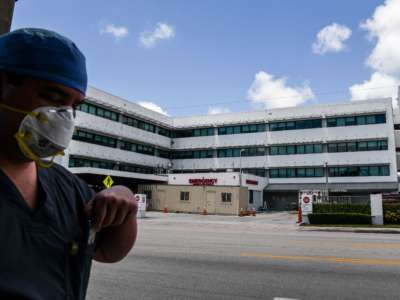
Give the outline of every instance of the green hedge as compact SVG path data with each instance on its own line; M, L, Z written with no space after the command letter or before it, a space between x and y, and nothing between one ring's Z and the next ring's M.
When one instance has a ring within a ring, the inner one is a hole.
M326 203L320 204L322 203L315 203L317 204L313 204L313 212L316 213L357 213L370 215L371 214L370 210L370 206L368 202L368 204L332 204Z
M400 224L400 204L385 204L383 205L384 219L384 223L387 224Z
M337 225L344 224L371 224L371 217L369 214L353 213L315 213L308 215L310 224L339 224Z

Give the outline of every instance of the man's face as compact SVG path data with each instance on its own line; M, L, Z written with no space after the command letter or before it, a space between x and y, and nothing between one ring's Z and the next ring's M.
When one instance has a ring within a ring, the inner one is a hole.
M15 78L9 77L4 73L0 73L0 103L25 111L32 111L38 107L47 106L59 107L60 106L69 106L74 107L80 104L85 99L83 94L71 88L59 84L44 80L29 78L24 78L21 80L15 80ZM5 142L4 146L8 147L8 145L14 149L15 145L13 136L18 130L20 124L25 115L0 108L0 133L4 138L0 138Z

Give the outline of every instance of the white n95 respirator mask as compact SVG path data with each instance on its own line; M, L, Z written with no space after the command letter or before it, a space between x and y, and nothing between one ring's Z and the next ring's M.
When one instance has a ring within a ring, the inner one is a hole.
M47 106L39 107L30 112L18 109L1 103L0 107L15 112L22 113L26 115L21 122L18 132L14 136L18 143L20 149L24 156L35 161L41 167L50 167L53 163L55 156L60 155L64 155L64 151L68 146L72 138L74 127L74 117L73 108L69 106L57 107L51 107Z

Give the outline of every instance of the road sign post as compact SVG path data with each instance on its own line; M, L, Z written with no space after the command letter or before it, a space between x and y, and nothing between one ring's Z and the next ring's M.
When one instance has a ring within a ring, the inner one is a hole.
M111 187L113 184L114 183L111 177L112 176L107 176L103 181L103 183L107 189Z

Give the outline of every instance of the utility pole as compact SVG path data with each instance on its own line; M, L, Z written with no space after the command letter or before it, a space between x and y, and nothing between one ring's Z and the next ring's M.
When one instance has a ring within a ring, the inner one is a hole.
M0 35L1 35L10 31L13 15L14 8L15 2L18 0L0 0Z

